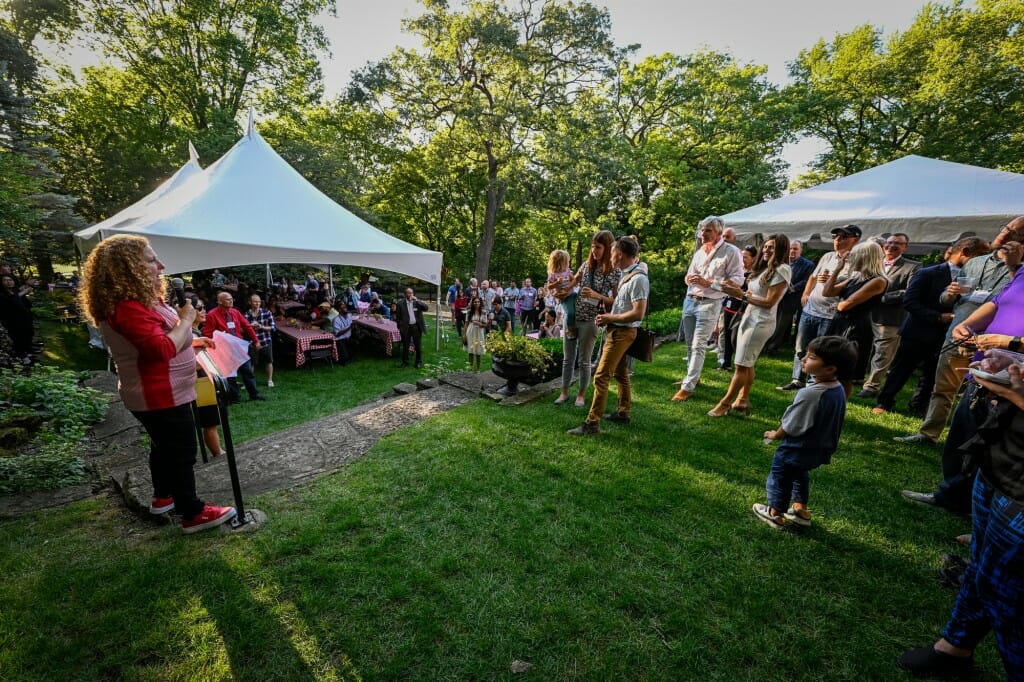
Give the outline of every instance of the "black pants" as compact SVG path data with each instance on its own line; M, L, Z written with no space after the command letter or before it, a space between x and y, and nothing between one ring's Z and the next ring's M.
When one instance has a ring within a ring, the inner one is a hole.
M414 325L404 325L400 327L402 350L402 365L407 365L409 352L411 343L415 345L415 360L416 364L422 364L422 333L418 326Z
M149 462L155 497L173 497L177 513L188 519L202 511L204 504L197 496L193 469L197 445L196 430L190 403L185 403L176 407L160 410L132 412L145 429L150 438L151 444Z
M722 356L719 359L719 366L726 369L731 369L738 338L738 331L739 323L742 317L741 312L731 312L723 309L723 321L722 326L719 332L722 338L721 346L723 350Z
M250 399L253 399L259 395L251 359L238 368L237 372L242 380ZM232 400L237 402L240 398L240 392L236 378L233 377L228 380Z
M520 314L521 323L523 327L524 334L538 329L538 312L536 308L529 310L522 310Z
M922 372L922 378L909 405L914 409L921 407L919 403L922 399L926 407L934 386L934 380L938 359L938 353L945 338L940 336L936 339L902 339L899 348L891 366L885 383L877 398L877 404L888 410L893 408L896 396L913 374L916 369L920 367Z
M793 340L793 327L798 324L801 311L800 295L794 297L787 294L782 300L777 308L776 329L765 345L764 352L770 353L776 351L784 344Z

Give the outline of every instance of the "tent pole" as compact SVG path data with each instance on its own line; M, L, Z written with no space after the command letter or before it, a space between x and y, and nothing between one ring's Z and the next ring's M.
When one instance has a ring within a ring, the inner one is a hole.
M334 293L333 272L333 265L329 265L329 292L333 298Z
M440 347L440 333L442 317L441 314L441 284L439 283L437 287L436 301L435 330L435 351L439 353Z
M266 283L268 294L268 299L272 288L273 283L270 265L268 262L266 265Z

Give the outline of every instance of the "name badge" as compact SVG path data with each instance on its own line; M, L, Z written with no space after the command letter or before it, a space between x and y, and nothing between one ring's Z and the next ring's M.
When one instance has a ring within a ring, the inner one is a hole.
M235 323L232 321L228 321L226 326L228 330L234 331L236 327Z
M967 298L968 302L976 304L982 304L986 302L991 294L990 290L974 289Z

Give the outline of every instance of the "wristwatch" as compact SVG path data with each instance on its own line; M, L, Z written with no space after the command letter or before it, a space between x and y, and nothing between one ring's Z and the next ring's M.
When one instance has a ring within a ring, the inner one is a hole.
M1019 336L1014 336L1010 341L1007 346L1008 350L1015 352L1020 352L1022 347L1022 338Z

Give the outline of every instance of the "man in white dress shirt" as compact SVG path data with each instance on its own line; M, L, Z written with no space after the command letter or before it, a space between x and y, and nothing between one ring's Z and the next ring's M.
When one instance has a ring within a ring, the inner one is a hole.
M724 225L720 217L712 216L701 221L697 227L701 242L692 259L686 275L687 291L684 301L682 324L688 359L687 373L678 392L673 396L672 401L688 401L693 394L701 375L709 342L720 313L723 300L726 296L721 290L721 284L727 281L739 287L743 281L743 269L740 251L722 238Z

